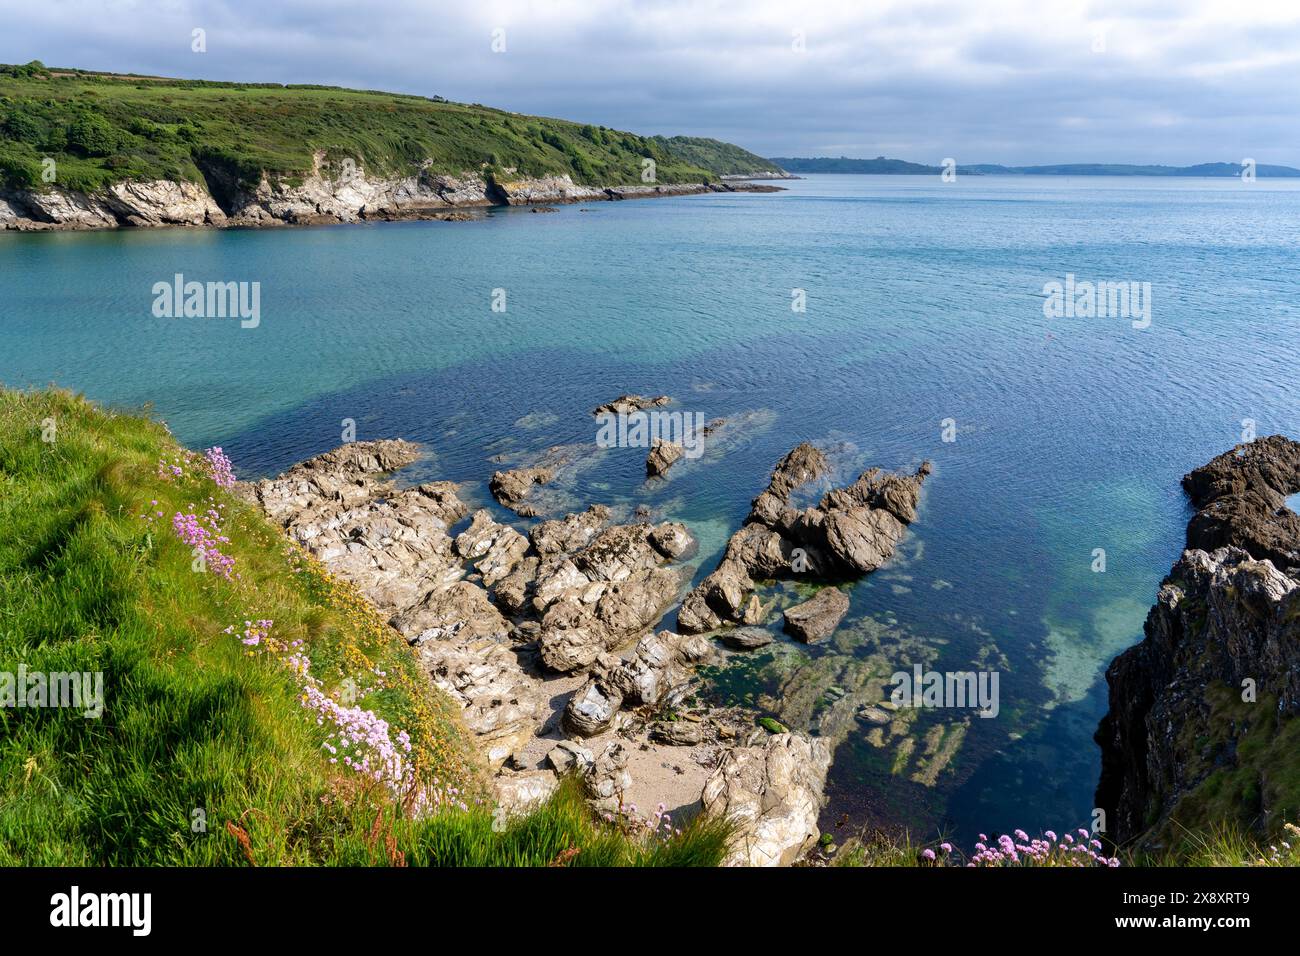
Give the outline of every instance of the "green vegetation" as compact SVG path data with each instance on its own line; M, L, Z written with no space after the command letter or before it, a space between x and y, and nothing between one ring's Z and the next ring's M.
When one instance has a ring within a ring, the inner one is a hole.
M863 159L843 157L833 158L829 157L809 158L779 157L770 160L789 172L799 174L810 173L866 174L939 175L942 171L941 167L921 164L880 156L873 159Z
M0 706L0 865L318 865L322 864L539 865L715 865L723 855L729 828L716 821L694 821L680 835L648 837L625 821L613 825L595 820L572 780L535 813L495 828L484 774L466 745L457 708L430 686L406 644L353 590L325 574L253 508L215 482L202 457L181 449L160 424L102 410L66 392L0 392L0 678L17 673L103 672L103 716L87 718L81 708ZM411 735L412 786L404 795L328 759L329 720L319 726L290 656L307 662L322 694L354 703ZM222 552L234 561L229 579L195 564L194 552L172 531L171 516L210 508L221 514ZM445 794L444 809L418 817L407 810L416 794ZM247 622L270 621L265 638L252 648L240 640Z
M1190 723L1182 729L1177 752L1187 755L1186 773L1193 778L1204 776L1200 783L1179 798L1165 823L1152 836L1175 852L1204 853L1208 832L1219 836L1209 844L1247 840L1236 834L1261 833L1265 841L1292 840L1281 833L1286 824L1300 822L1300 721L1279 713L1276 696L1262 693L1256 703L1243 702L1240 690L1222 683L1207 686L1204 701L1207 717L1196 725Z
M783 170L772 161L763 158L732 144L710 138L678 136L672 137L653 137L666 150L687 162L722 176L741 176L771 174L780 174Z
M256 184L263 173L292 182L312 172L318 152L333 169L349 159L368 172L410 175L427 162L433 171L453 175L475 172L500 180L568 174L578 183L603 186L641 183L643 159L654 159L660 183L705 182L764 160L714 140L648 137L611 129L416 96L329 87L178 80L47 68L37 62L23 66L0 66L0 186L40 189L43 158L56 161L60 186L88 192L119 181L133 179Z

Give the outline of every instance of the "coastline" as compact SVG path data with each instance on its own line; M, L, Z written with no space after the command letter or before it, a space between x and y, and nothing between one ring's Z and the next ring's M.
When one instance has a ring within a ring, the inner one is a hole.
M782 187L724 178L718 182L621 185L594 187L575 184L569 176L501 181L477 175L454 177L422 171L416 176L397 179L368 179L363 175L331 180L322 175L321 156L314 174L297 185L263 179L253 191L212 176L204 184L166 180L118 183L94 194L60 190L0 192L0 231L37 232L177 227L254 228L392 221L467 221L474 218L471 211L508 206L528 206L539 212L552 205L735 192L778 192Z

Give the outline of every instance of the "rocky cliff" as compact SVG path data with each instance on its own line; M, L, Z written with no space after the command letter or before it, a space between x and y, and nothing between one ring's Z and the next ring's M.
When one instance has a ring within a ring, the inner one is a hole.
M371 220L464 218L463 210L492 206L565 203L737 191L772 191L778 188L744 183L689 183L594 187L575 184L569 175L499 180L482 174L448 175L425 168L415 175L391 178L367 175L363 169L342 173L326 166L323 154L318 154L312 174L300 179L263 177L254 189L226 176L219 168L204 169L205 183L162 181L118 183L92 194L58 188L0 191L0 229L31 231L53 229L97 229L178 225L247 226L344 223Z
M1182 483L1197 512L1188 525L1186 548L1161 586L1145 624L1145 639L1116 658L1108 669L1109 709L1095 736L1102 749L1102 771L1096 797L1112 839L1150 849L1173 849L1185 828L1225 823L1266 835L1300 814L1300 724L1295 719L1300 703L1300 517L1286 507L1286 497L1300 491L1300 444L1278 435L1240 445L1185 476Z

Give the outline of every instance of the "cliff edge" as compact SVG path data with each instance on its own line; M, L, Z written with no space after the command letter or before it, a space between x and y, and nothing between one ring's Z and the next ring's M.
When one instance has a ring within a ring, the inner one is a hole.
M1300 491L1300 444L1278 434L1238 446L1185 476L1182 483L1197 512L1188 524L1186 548L1164 581L1144 625L1145 639L1116 658L1108 669L1109 709L1094 737L1102 749L1102 769L1096 797L1112 840L1150 850L1174 849L1188 830L1225 824L1266 837L1300 814L1300 723L1294 719L1300 707L1300 517L1286 506L1286 497Z

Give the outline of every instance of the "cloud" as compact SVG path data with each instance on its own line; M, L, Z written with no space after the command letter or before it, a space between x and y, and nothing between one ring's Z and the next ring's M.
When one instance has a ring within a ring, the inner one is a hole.
M428 94L653 133L716 135L768 155L888 154L930 163L951 155L963 162L1117 161L1183 163L1244 158L1300 165L1300 125L1295 122L1300 75L1300 6L1234 0L1143 0L1061 3L991 0L968 4L922 0L805 0L748 0L744 3L612 0L281 0L64 0L59 3L0 0L0 60L219 79L325 83ZM191 30L206 29L208 53L190 51ZM492 52L492 31L504 29L505 53Z

